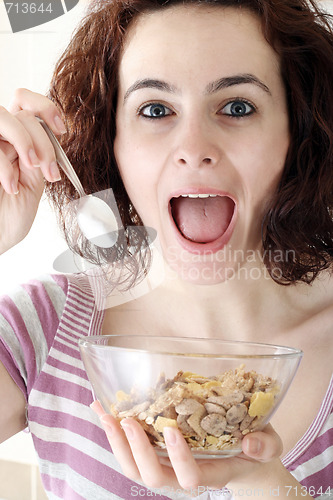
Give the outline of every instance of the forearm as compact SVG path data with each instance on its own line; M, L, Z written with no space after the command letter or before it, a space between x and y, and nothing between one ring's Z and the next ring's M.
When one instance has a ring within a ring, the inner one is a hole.
M227 486L233 493L236 498L240 496L247 497L254 497L268 500L272 500L273 498L290 500L295 499L302 500L308 500L312 498L305 487L302 486L294 477L282 464L279 459L265 465L257 471L249 475L241 481L230 482Z

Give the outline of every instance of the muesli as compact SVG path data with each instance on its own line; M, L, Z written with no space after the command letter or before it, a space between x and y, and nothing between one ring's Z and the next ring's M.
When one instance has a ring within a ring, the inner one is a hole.
M244 435L261 427L265 416L270 412L274 405L279 389L277 382L271 378L260 374L254 371L244 371L246 366L242 365L234 370L229 370L217 376L206 377L189 372L179 371L173 379L166 379L162 373L155 387L143 392L137 387L133 387L129 394L122 391L116 392L117 402L111 406L111 413L119 420L128 417L136 419L142 426L146 432L152 444L160 448L165 448L163 430L165 426L173 426L180 429L189 446L198 450L231 450L239 447L240 442Z

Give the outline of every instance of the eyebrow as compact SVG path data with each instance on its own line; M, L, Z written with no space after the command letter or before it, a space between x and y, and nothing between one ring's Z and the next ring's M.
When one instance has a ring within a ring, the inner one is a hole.
M219 91L219 90L242 84L251 84L255 85L270 95L272 95L268 87L258 78L252 74L241 74L222 78L208 84L205 90L205 94L212 94ZM127 100L130 94L138 90L148 88L152 88L164 91L170 93L179 93L179 90L174 86L164 81L156 79L151 79L147 78L147 79L138 80L128 88L124 96L124 102Z
M135 91L146 88L153 88L171 93L176 93L178 92L176 88L172 85L171 85L166 82L160 80L154 79L144 79L140 80L137 80L134 84L129 87L125 94L124 98L124 102L126 101L130 94L134 92Z
M228 77L224 77L215 81L209 84L206 88L206 93L211 94L216 92L222 89L237 85L246 84L252 84L257 86L261 89L267 93L271 95L270 89L258 78L252 74L241 74Z

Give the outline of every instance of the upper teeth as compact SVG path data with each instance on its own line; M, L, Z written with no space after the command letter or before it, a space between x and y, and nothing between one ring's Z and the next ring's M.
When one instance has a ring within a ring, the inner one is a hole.
M203 194L184 194L180 195L183 197L196 198L202 198L215 197L218 195L214 194L205 194L201 193Z

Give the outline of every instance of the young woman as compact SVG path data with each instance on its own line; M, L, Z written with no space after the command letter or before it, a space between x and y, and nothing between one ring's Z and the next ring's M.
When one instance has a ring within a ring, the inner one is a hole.
M161 2L153 0L110 1L96 2L57 66L48 99L23 89L16 93L14 109L0 113L1 252L16 244L31 228L46 178L47 190L60 213L69 245L77 252L90 259L106 263L112 261L115 249L92 252L89 242L78 238L71 210L65 210L76 193L66 179L60 180L53 149L35 116L41 116L61 138L62 143L88 193L113 188L124 227L145 225L156 230L166 266L165 278L158 288L127 303L103 310L99 309L85 275L59 275L25 285L1 301L0 389L3 405L0 436L3 440L29 425L38 455L44 485L51 499L158 497L185 498L201 494L203 498L238 495L329 497L333 489L332 430L333 384L331 374L333 342L332 223L333 38L328 19L311 3L300 0L221 0L217 2ZM129 418L121 427L95 402L91 411L92 397L76 343L84 335L114 332L247 340L294 346L303 349L304 359L283 405L264 432L249 434L243 440L243 455L225 460L195 461L178 430L169 428L164 432L171 462L158 458L141 428ZM146 239L140 240L136 247L137 265L128 280L134 285L148 264ZM124 268L130 257L123 251Z

